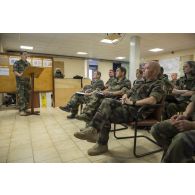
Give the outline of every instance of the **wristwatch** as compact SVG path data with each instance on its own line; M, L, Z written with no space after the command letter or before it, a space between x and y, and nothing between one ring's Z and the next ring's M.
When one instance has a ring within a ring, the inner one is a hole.
M136 100L133 100L133 105L136 105Z

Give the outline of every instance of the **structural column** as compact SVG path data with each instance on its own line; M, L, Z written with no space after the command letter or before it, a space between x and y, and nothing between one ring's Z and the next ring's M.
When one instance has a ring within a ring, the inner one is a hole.
M140 68L139 67L140 61L140 37L136 36L132 36L134 37L131 37L130 42L130 50L129 67L129 79L131 80L132 84L133 82L136 78L136 69Z
M3 52L3 46L1 36L0 39L0 52Z

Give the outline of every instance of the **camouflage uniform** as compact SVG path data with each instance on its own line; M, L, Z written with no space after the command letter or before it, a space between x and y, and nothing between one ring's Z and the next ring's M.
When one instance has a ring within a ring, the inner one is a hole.
M133 82L133 86L136 85L143 84L145 82L143 78L139 79L137 79Z
M195 149L195 130L192 130L180 132L176 129L176 127L172 125L169 121L170 120L167 120L160 123L154 125L151 129L151 133L158 143L159 145L163 147L164 153L162 160L162 162L171 163L179 163L193 162L192 156L194 155ZM195 95L193 95L191 99L195 104ZM195 111L195 106L194 108L194 113Z
M116 79L115 77L110 77L108 81L107 81L105 85L108 86L112 86Z
M92 119L95 113L100 105L102 101L105 97L105 96L101 95L99 95L96 93L95 93L90 97L90 101L88 102L83 110L83 113L87 115L90 121ZM131 82L127 79L125 78L121 80L115 79L110 85L107 89L110 92L122 91L122 94L126 94L124 93L131 88ZM110 95L110 98L114 98L116 99L118 97Z
M30 81L30 79L28 78L24 78L16 76L16 88L18 99L19 112L20 111L26 111L24 110L28 109L29 97ZM16 72L21 73L31 64L27 61L23 61L22 59L20 60L15 62L13 66L13 71L18 71Z
M170 83L174 86L172 87L176 87L177 80L171 80Z
M80 95L75 93L71 98L67 105L71 107L71 112L74 116L75 115L78 113L78 108L80 104L85 104L89 101L89 97L87 96ZM104 83L103 81L99 79L100 80L94 80L91 82L91 86L88 86L84 87L83 93L84 92L88 92L88 93L96 90L100 90L104 89Z
M99 133L98 138L98 143L102 145L106 145L108 141L109 137L109 132L111 128L111 123L128 123L129 121L133 121L134 117L135 117L137 112L140 107L136 106L126 105L122 105L120 101L109 98L105 98L102 102L98 110L92 120L89 126L93 127L97 129ZM164 91L162 90L162 86L161 81L157 80L153 80L155 81L147 81L143 84L141 84L138 86L134 86L127 95L130 95L130 100L139 100L152 96L156 98L158 104L158 102L160 102L164 95ZM143 120L141 119L146 118L154 111L154 109L150 109L146 111L148 112L143 113L143 114L139 120Z
M163 78L159 80L161 80L163 85L163 89L167 95L172 93L172 91L174 87L170 81L169 81L167 77L163 77Z
M171 118L171 117L179 112L183 112L186 108L189 102L190 98L190 96L185 96L177 95L175 96L178 101L178 103L177 104L172 102L165 102L165 118ZM191 76L188 78L184 76L177 80L176 87L177 89L182 90L186 90L195 91L195 77L193 76Z

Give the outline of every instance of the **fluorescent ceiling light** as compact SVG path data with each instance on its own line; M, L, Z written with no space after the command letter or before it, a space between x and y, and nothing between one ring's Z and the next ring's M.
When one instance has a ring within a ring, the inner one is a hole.
M127 58L125 57L117 57L115 58L121 60Z
M33 50L33 47L31 46L23 46L23 45L19 47L22 49Z
M87 55L89 53L83 52L77 52L77 54L82 55Z
M108 39L103 39L99 42L111 44L117 42L119 40L117 39L112 40Z
M165 49L157 48L153 48L155 49L151 49L148 51L155 52L163 51Z

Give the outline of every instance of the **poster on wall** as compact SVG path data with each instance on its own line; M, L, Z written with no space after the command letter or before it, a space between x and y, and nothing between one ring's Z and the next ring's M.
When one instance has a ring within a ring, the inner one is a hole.
M169 77L170 80L170 76L172 73L176 73L179 74L180 64L180 57L173 57L175 58L163 59L159 60L159 64L164 68L164 74L167 74Z
M9 68L7 67L0 67L0 76L9 76Z
M33 58L32 61L32 66L38 67L42 67L42 59L40 58Z
M13 65L16 61L20 60L20 57L18 56L10 56L9 59L9 65Z
M43 67L52 67L52 60L50 59L43 59Z

